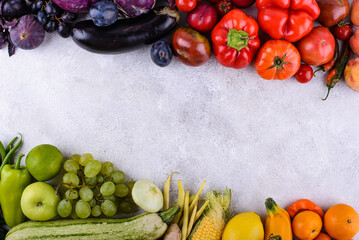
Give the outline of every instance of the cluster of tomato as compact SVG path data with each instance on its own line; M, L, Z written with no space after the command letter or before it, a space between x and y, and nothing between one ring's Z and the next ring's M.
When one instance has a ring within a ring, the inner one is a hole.
M190 66L200 66L208 61L212 51L219 63L227 67L238 69L246 67L254 60L254 65L259 75L265 79L277 79L282 80L287 79L295 75L297 80L302 83L310 81L313 76L312 66L317 66L326 71L332 68L338 57L336 53L339 49L335 39L346 40L351 36L351 25L343 23L338 24L349 14L349 1L323 0L308 0L304 1L276 0L221 0L206 0L210 3L206 3L199 0L176 0L177 8L183 12L188 12L187 19L189 27L181 27L177 29L172 38L172 45L175 54L180 61ZM253 4L255 1L258 11L257 20L247 15L241 9L233 9L233 5L239 7L247 7ZM259 36L259 30L263 31L266 42L261 46ZM313 22L317 19L323 26L315 27ZM334 27L332 32L326 27ZM328 4L334 6L328 8ZM210 37L211 43L206 36Z

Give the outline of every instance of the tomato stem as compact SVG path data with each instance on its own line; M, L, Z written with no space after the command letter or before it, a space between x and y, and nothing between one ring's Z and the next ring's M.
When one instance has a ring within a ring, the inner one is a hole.
M278 76L280 71L284 70L284 65L289 64L288 62L284 62L284 58L285 59L287 54L286 54L281 58L278 56L277 55L274 59L274 64L270 67L267 69L271 69L275 67L277 72L277 76Z

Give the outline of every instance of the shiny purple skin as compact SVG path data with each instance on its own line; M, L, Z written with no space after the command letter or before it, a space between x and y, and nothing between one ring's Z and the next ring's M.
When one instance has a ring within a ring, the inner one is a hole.
M44 41L45 35L45 31L42 26L38 23L35 17L31 15L25 15L20 18L18 23L15 27L10 30L10 37L11 41L14 45L15 46L25 50L29 50L37 48Z
M116 0L116 3L120 10L126 17L130 18L134 18L146 13L147 13L155 6L156 2L156 0L130 0L132 1L126 0Z
M100 0L53 0L54 4L55 3L61 8L67 11L75 13L88 13L91 6L91 5Z

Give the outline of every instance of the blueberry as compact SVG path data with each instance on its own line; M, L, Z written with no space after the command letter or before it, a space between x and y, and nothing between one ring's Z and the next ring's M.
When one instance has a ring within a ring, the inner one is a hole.
M171 48L167 43L161 40L157 41L152 45L151 52L150 51L151 57L152 59L155 64L161 67L165 67L169 65L171 61L173 56Z
M115 3L109 0L103 0L98 2L97 2L91 7L90 12L90 16L95 25L101 27L108 26L116 22L118 18L119 11Z

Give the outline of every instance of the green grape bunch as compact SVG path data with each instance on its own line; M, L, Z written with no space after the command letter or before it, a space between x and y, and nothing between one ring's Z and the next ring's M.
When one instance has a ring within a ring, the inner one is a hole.
M85 219L91 217L99 217L102 215L109 217L113 216L120 212L127 214L133 213L137 211L137 207L133 201L131 196L131 192L134 182L133 180L125 184L126 176L124 172L116 169L112 163L108 161L102 163L98 160L94 159L93 155L89 153L82 154L84 155L75 154L65 161L63 167L66 172L63 177L61 184L58 186L57 191L59 191L60 187L64 189L64 193L61 200L58 205L57 210L60 217L65 218L70 217L74 219Z

